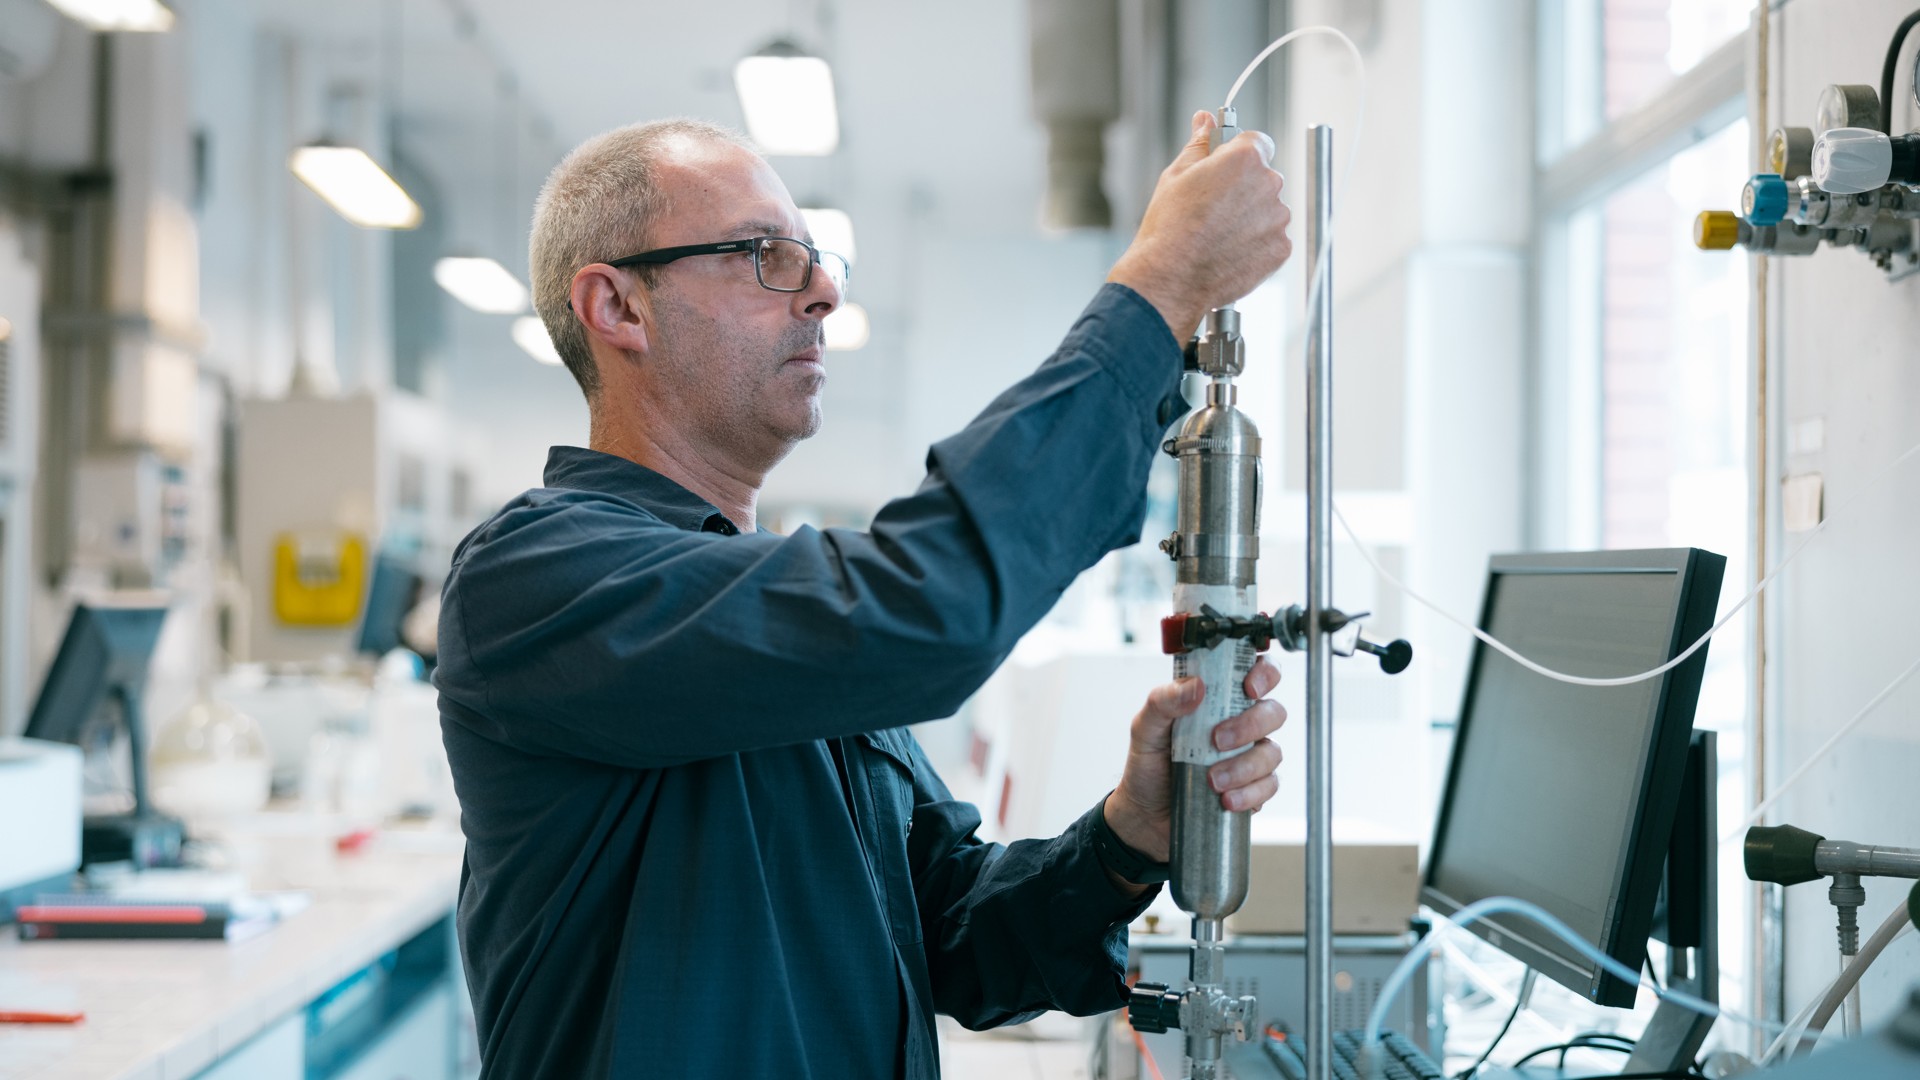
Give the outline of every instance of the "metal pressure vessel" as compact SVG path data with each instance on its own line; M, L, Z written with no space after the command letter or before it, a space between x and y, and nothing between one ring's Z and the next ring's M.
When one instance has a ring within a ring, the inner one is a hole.
M1245 364L1238 313L1229 307L1212 311L1197 347L1198 367L1208 378L1205 406L1190 415L1167 447L1179 461L1178 529L1165 545L1177 564L1174 605L1176 614L1198 614L1204 606L1234 617L1254 614L1261 486L1260 439L1256 426L1235 405L1236 389L1232 381ZM1247 894L1250 812L1226 812L1208 780L1208 767L1227 757L1211 743L1214 726L1248 708L1243 682L1256 657L1254 645L1243 637L1175 656L1175 676L1203 678L1206 696L1198 710L1174 724L1171 892L1179 906L1200 920L1219 920L1239 909Z

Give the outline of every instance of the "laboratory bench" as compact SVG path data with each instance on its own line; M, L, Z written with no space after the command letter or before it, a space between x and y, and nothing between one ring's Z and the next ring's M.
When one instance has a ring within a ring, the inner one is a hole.
M76 1024L0 1024L0 1076L12 1080L230 1080L388 1080L395 1076L453 1078L475 1072L470 1017L451 927L464 841L450 825L383 828L358 845L339 842L354 831L348 822L328 816L266 812L224 830L208 849L246 876L249 890L305 892L311 904L247 940L19 940L12 925L0 929L0 1010L85 1013Z

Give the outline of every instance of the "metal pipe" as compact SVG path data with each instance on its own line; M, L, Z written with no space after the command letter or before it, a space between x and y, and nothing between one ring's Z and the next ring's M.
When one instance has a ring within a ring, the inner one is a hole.
M1821 840L1814 849L1814 867L1819 873L1838 877L1844 874L1905 878L1920 878L1920 849L1861 844L1847 841Z
M1332 387L1332 252L1325 246L1332 215L1332 131L1328 125L1310 127L1306 160L1309 179L1306 245L1311 257L1307 277L1309 298L1306 385L1308 403L1307 440L1307 820L1305 925L1307 954L1306 1019L1308 1080L1329 1080L1332 1074L1331 788L1332 635L1325 629L1323 615L1331 606ZM1317 275L1322 280L1317 295L1312 284Z

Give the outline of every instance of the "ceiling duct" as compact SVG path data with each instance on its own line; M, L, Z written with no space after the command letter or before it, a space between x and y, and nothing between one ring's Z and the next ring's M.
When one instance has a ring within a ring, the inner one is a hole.
M1034 114L1048 128L1048 186L1042 220L1052 228L1110 228L1113 217L1110 202L1102 186L1105 128L1120 116L1120 45L1118 4L1111 0L1029 0Z

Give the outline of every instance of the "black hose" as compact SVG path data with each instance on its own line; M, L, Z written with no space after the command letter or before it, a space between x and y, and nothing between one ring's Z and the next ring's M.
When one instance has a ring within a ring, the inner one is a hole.
M1561 1055L1559 1067L1564 1071L1566 1052L1575 1049L1591 1049L1616 1052L1631 1055L1634 1050L1633 1040L1608 1037L1581 1036L1567 1042L1545 1046L1531 1051L1507 1067L1517 1072L1530 1061L1558 1051Z
M1903 19L1892 36L1884 62L1880 85L1880 128L1883 134L1891 135L1891 114L1893 110L1893 88L1898 58L1908 32L1920 21L1920 10L1916 10Z

